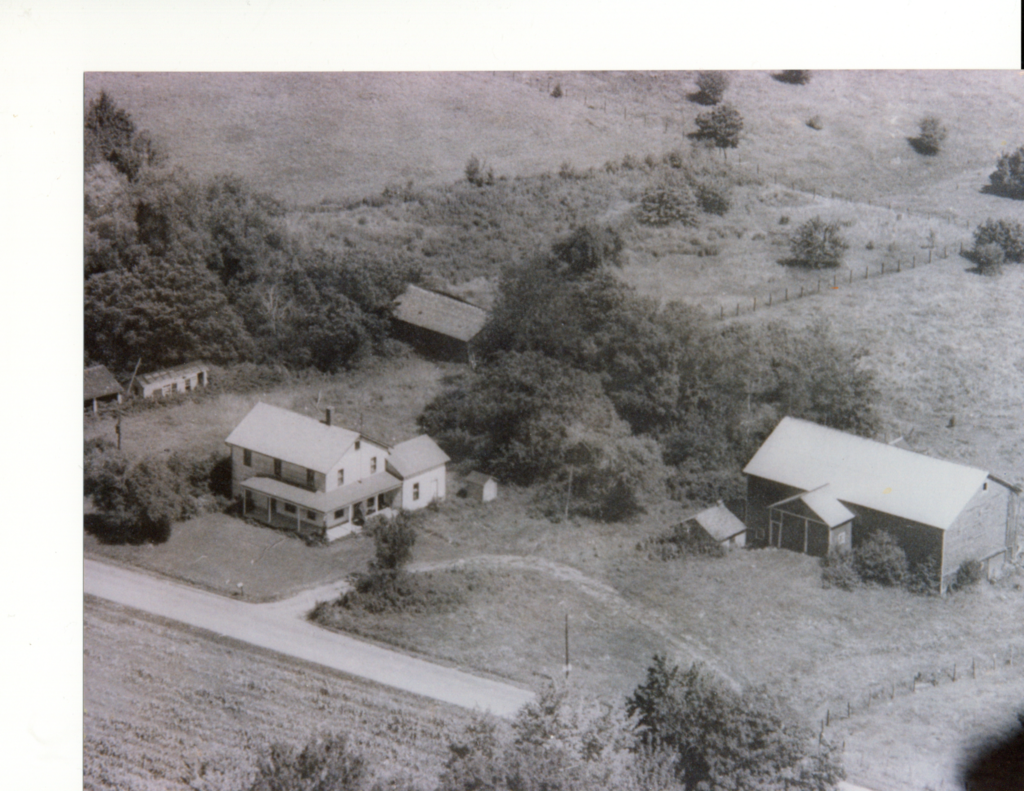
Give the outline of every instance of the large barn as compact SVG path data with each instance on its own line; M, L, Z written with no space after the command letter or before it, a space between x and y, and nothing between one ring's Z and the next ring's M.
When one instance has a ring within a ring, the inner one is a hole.
M393 315L397 334L431 356L463 362L471 362L473 358L473 341L486 322L487 313L483 309L452 296L410 285L404 293L396 299Z
M991 574L1022 551L1018 536L1021 489L987 472L838 431L807 421L788 417L782 420L742 472L747 476L747 544L754 546L775 546L822 557L832 548L860 545L869 533L879 529L896 537L911 564L934 561L940 570L941 586L945 591L963 561L979 560Z

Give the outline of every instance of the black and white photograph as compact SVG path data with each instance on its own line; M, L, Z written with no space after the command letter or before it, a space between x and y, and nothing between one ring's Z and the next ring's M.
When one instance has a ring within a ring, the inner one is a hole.
M211 7L194 24L168 10L90 22L82 62L51 66L62 88L42 113L13 102L3 124L61 152L51 161L9 142L14 170L30 171L39 256L9 251L10 342L27 347L33 367L11 362L9 460L35 478L8 521L8 594L9 658L5 742L42 769L16 778L20 787L133 791L1024 791L1024 79L1020 70L871 48L855 65L801 47L745 52L770 10L739 11L731 49L668 49L711 31L634 8L660 55L622 58L598 40L577 54L568 43L592 32L581 12L487 18L463 8L450 16L390 9L378 22L356 3L327 16L348 25L336 44L314 16L256 1L241 14ZM4 11L10 30L27 30L47 8ZM49 68L25 55L23 94ZM341 51L366 29L368 57ZM851 42L870 23L867 10L844 30ZM872 10L887 43L898 25ZM4 207L18 209L14 180Z
M1024 532L1022 528L1024 305L1024 84L1016 72L775 71L339 73L86 73L84 83L85 788L94 789L892 789L1008 788L968 762L982 739L1024 719Z

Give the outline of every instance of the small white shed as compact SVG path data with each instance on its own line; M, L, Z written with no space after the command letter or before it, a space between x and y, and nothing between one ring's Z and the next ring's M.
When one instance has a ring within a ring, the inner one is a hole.
M488 502L494 500L497 496L497 482L493 477L480 472L475 471L466 476L465 481L466 496L471 499L483 502Z

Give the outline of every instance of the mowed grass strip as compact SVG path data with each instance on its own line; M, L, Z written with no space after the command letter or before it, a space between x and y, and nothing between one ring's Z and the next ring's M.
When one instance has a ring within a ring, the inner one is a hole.
M332 604L320 623L466 669L505 677L538 690L564 676L565 646L565 617L569 616L571 683L605 700L617 702L639 684L654 652L666 652L666 642L653 631L634 620L627 609L587 594L576 584L533 569L467 568L418 573L423 589L456 593L463 602L432 612L399 612L369 613Z
M301 747L312 736L329 732L345 732L379 777L405 772L420 789L431 789L447 755L448 737L468 721L468 712L332 673L174 625L91 598L85 604L84 653L84 788L144 791L194 788L235 789L249 787L259 750L278 740Z

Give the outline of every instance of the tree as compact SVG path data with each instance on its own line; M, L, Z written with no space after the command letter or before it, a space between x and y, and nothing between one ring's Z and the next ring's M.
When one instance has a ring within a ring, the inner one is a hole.
M719 103L730 82L729 76L725 72L717 71L700 71L696 83L698 88L697 101L703 104L714 105Z
M1024 223L1004 219L996 220L989 218L974 230L974 255L979 255L983 247L994 245L1000 249L1006 261L1019 263L1024 262ZM988 253L986 257L991 258L992 254Z
M225 363L248 357L251 351L251 341L235 311L228 303L215 278L202 266L170 263L146 258L128 271L109 271L89 278L85 284L85 349L88 356L116 370L130 370L141 356L148 368L204 359L217 363Z
M1024 145L1013 152L1002 154L997 162L997 168L989 177L992 192L1007 197L1018 199L1024 199Z
M796 85L803 85L808 83L812 76L813 72L809 70L784 70L772 75L775 80L785 83Z
M998 275L1002 270L1002 266L1005 261L1005 255L1001 246L994 243L986 243L988 244L976 245L971 252L971 257L977 266L977 270L980 274L989 275Z
M403 511L392 517L375 519L371 529L375 550L375 557L371 564L371 572L399 572L411 560L413 547L416 540L416 533L408 515Z
M473 185L478 187L488 185L493 185L495 180L493 170L480 161L475 155L472 155L467 162L465 168L465 175L468 182Z
M105 91L101 91L100 96L88 104L85 120L84 160L86 169L102 161L109 162L130 180L136 180L143 168L157 164L165 158L146 131L137 133L135 124L129 113L120 107Z
M637 717L642 741L648 746L664 750L676 757L676 776L687 791L777 791L796 789L815 791L833 788L845 775L832 745L827 742L816 743L814 736L762 689L734 692L695 664L685 671L668 664L664 657L655 656L646 678L627 701L627 714Z
M699 114L695 120L698 130L691 135L698 140L705 140L724 150L730 148L736 148L740 140L740 135L744 126L742 116L734 107L728 104L722 104L707 112Z
M938 154L947 136L948 131L938 118L933 116L928 116L919 121L919 135L915 138L911 138L910 142L917 151L924 155L933 156Z
M841 233L841 225L838 221L828 222L817 216L799 226L790 240L791 258L783 262L792 265L815 269L839 267L842 262L844 253L850 246Z

